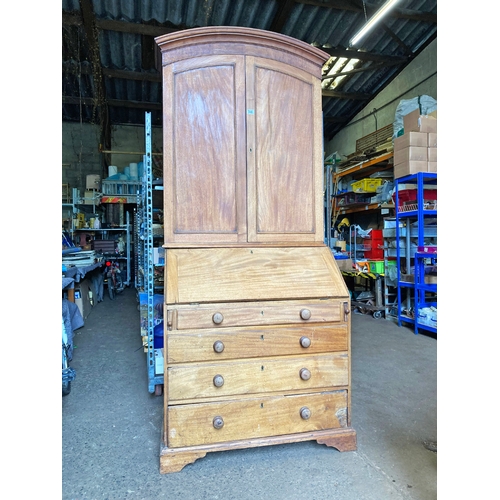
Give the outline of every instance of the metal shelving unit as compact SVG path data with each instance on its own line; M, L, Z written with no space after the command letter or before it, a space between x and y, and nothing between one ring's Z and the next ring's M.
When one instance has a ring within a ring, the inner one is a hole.
M437 253L431 253L417 252L415 255L415 310L419 311L425 307L429 308L431 306L437 308L437 299L434 301L433 297L437 297L437 285L432 283L425 283L425 261L430 260L434 265L437 261ZM423 323L423 319L418 314L415 323L415 333L418 334L419 327L421 329L427 330L433 333L437 333L437 328L428 322Z
M75 229L74 224L74 219L79 211L77 205L80 198L80 194L78 188L72 188L70 197L63 200L62 205L62 210L65 215L63 215L63 219L68 219L68 226L67 230L71 238Z
M391 249L389 248L390 238L384 237L384 289L383 291L384 295L385 317L388 320L397 321L397 280L392 278L390 269L396 269L389 266L391 254Z
M393 152L391 151L343 169L332 174L333 190L332 195L333 199L332 220L332 224L335 225L336 219L340 216L348 214L378 210L387 210L393 208L392 204L388 203L373 203L369 201L356 201L351 204L344 205L340 205L338 196L344 194L339 192L338 186L340 181L344 178L349 176L357 178L367 177L373 173L391 169L393 166ZM366 195L370 196L371 192Z
M149 392L158 395L162 393L164 381L163 368L163 359L161 349L155 349L154 344L155 314L155 297L153 251L153 206L152 137L151 113L145 112L145 154L143 158L144 164L142 182L142 192L137 195L136 226L136 279L135 283L139 298L142 321L143 306L145 306L145 335L143 336L144 346L147 358L148 388ZM143 330L141 325L141 334Z
M428 227L427 223L437 219L437 201L429 203L424 199L424 189L428 186L435 186L437 182L437 173L419 172L418 173L395 179L396 231L397 292L398 312L398 325L401 326L405 323L413 325L417 335L419 327L437 334L437 329L429 325L420 323L417 318L421 307L425 305L437 307L437 285L431 285L425 284L422 267L418 273L419 262L422 258L418 249L424 246ZM416 186L416 199L414 204L400 205L400 188L401 184L412 184ZM416 249L412 248L413 227L411 223L416 223ZM413 276L411 272L412 263L415 270ZM405 236L405 242L403 247L402 240L401 236ZM424 254L427 258L433 254ZM409 315L412 310L414 315ZM405 268L405 273L401 272Z
M95 228L89 228L75 229L74 234L100 234L102 237L95 241L115 241L110 235L120 233L125 234L125 253L123 254L112 252L102 252L102 256L106 259L112 259L121 262L125 261L126 273L126 279L123 283L127 286L130 286L131 280L131 228L129 214L127 211L126 216L126 222L124 226L97 229ZM122 266L120 263L120 267L122 270Z

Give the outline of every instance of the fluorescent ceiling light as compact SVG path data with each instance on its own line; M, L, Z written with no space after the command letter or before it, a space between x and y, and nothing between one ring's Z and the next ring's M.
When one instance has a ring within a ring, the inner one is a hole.
M373 28L373 26L400 0L388 0L374 15L354 37L350 39L349 45L352 46L356 44L367 32Z

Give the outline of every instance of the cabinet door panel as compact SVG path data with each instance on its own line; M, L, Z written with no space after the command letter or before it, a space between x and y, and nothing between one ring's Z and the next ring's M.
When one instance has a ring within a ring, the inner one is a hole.
M246 185L240 180L246 177L245 138L244 117L241 112L244 107L245 93L244 60L243 56L209 56L177 62L163 68L163 79L170 83L164 87L172 90L164 94L164 167L165 243L195 242L232 243L246 240Z
M267 242L322 241L323 221L322 209L321 110L321 94L318 80L311 75L286 65L257 58L247 58L247 106L253 110L247 115L248 143L247 153L249 185L249 241Z

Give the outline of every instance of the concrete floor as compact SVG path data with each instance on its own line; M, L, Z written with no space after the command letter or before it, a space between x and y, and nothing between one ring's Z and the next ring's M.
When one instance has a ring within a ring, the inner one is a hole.
M78 373L70 394L62 399L62 498L70 500L107 499L246 500L306 500L375 500L398 499L432 500L437 498L437 453L424 448L423 441L436 441L437 425L437 339L422 335L414 335L412 331L386 320L360 314L352 315L352 424L357 432L358 451L340 453L336 449L310 442L210 453L175 474L161 475L158 470L162 420L163 398L148 393L146 356L142 349L135 289L129 288L112 302L107 297L93 308L83 327L76 332L74 356L71 365Z

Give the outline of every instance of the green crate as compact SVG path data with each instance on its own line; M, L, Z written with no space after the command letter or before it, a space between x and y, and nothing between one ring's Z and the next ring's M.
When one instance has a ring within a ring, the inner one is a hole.
M369 261L370 271L371 273L382 274L384 273L384 261Z

